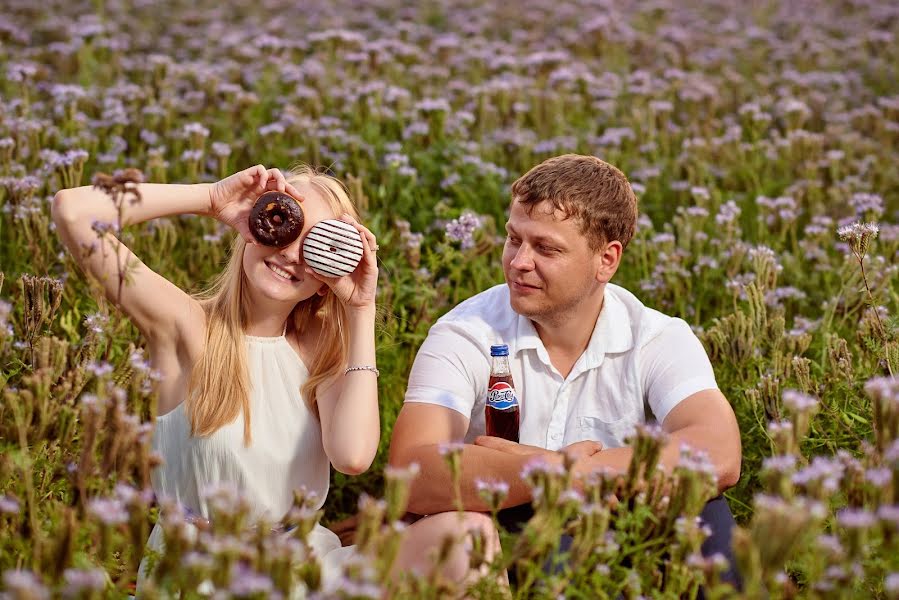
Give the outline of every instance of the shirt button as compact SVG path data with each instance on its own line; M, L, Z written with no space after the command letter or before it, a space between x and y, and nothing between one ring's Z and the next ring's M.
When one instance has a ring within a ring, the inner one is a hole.
M551 435L551 439L558 441L561 437L561 434L559 433L554 433L552 434Z

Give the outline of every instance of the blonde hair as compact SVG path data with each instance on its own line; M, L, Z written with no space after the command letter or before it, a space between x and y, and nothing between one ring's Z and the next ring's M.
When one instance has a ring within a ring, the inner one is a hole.
M251 442L250 386L244 333L250 308L243 262L246 243L239 235L233 244L228 264L207 290L196 295L206 315L206 338L203 352L191 371L185 407L193 436L207 436L244 415L244 442L248 447ZM318 315L322 320L321 334L311 354L314 358L309 368L309 376L300 391L310 409L317 415L317 396L320 386L342 372L347 360L349 340L345 325L346 313L343 306L329 289L323 296L317 294L297 304L288 319L298 334L302 334ZM347 213L358 219L358 215L345 187L339 180L303 164L291 170L286 179L293 185L305 184L314 187L337 216Z
M567 154L548 159L533 168L515 182L511 188L513 199L521 202L529 213L538 204L547 200L554 209L560 210L569 218L573 217L578 221L580 229L595 250L608 241L619 240L624 248L635 234L637 219L637 199L627 178L618 168L593 156Z

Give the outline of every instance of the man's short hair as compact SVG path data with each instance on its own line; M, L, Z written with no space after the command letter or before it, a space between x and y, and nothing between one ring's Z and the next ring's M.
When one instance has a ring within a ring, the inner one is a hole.
M619 169L593 156L567 154L548 159L531 169L513 184L511 190L513 199L522 203L529 214L537 204L547 200L554 209L560 210L569 218L575 218L592 248L597 249L604 243L618 239L625 248L634 235L637 221L637 200L629 181Z

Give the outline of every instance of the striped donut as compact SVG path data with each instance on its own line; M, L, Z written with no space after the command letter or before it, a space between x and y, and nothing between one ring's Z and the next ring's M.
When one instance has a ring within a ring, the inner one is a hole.
M335 219L327 219L319 222L312 227L306 235L303 245L303 256L306 263L316 272L324 276L337 277L347 275L353 272L363 257L363 242L360 234L351 224Z

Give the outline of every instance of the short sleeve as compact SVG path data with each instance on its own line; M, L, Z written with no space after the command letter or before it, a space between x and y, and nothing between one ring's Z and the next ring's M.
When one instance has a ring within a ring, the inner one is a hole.
M695 393L709 389L718 389L711 363L703 346L686 322L680 319L674 319L663 328L661 332L647 343L641 350L641 374L645 399L659 423L663 423L666 416L678 403Z
M483 349L489 346L475 335L469 332L460 324L451 322L439 322L432 327L417 354L412 367L404 402L417 402L439 405L455 410L470 419L477 397L478 390L485 390L489 376L489 360Z

